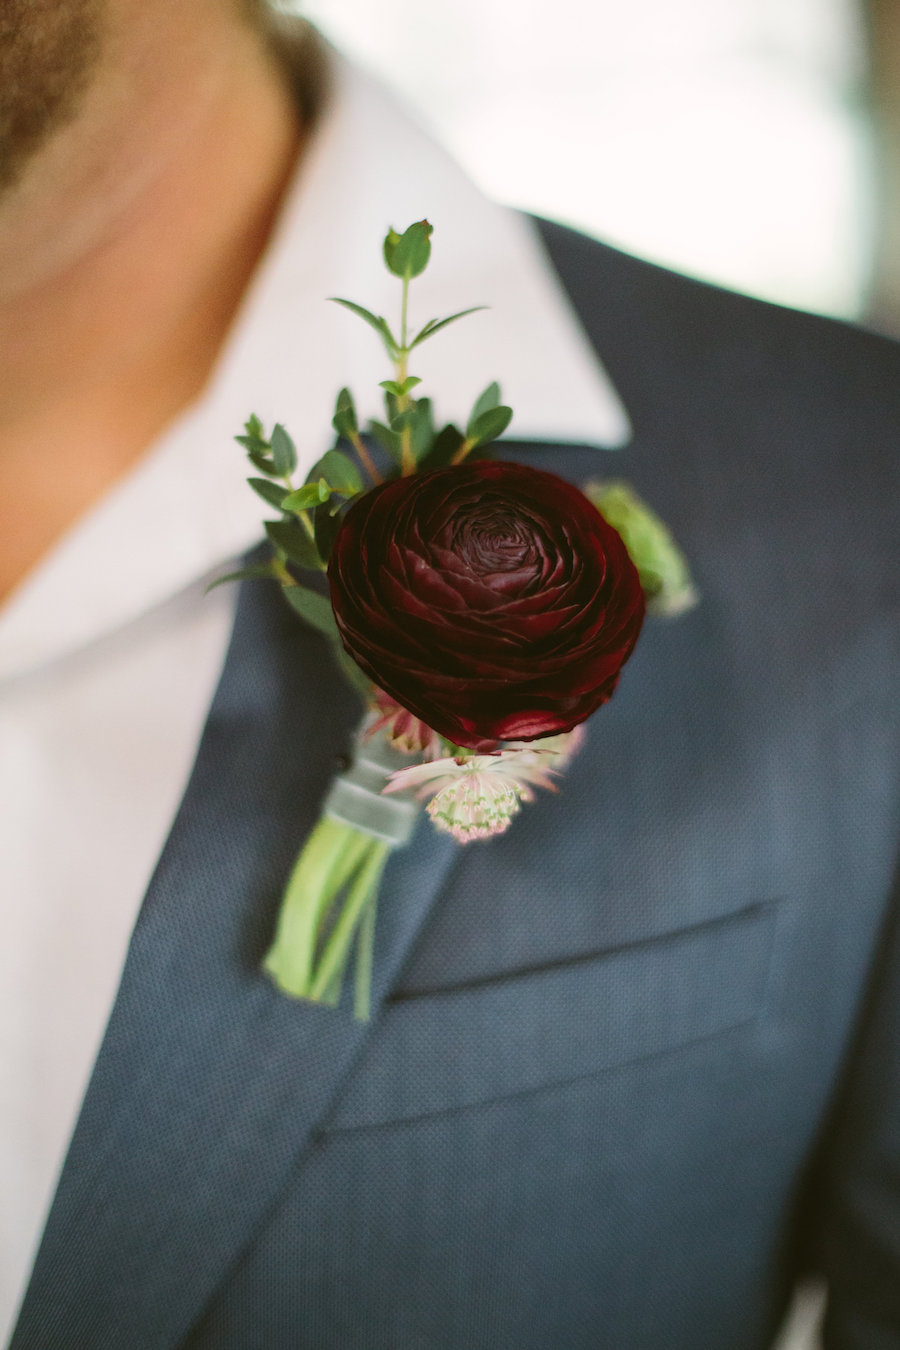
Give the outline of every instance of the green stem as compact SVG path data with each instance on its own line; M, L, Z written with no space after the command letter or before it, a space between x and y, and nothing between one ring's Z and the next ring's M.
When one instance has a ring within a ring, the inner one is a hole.
M405 477L414 474L416 468L411 447L411 431L409 427L405 427L401 432L401 476Z
M314 965L318 933L331 905L348 879L363 861L371 840L352 828L325 816L318 822L299 856L291 873L283 898L274 941L263 962L263 967L282 991L295 997L309 997Z
M350 432L350 439L360 460L374 485L380 484L383 480L365 446L358 432Z
M473 448L473 444L469 439L465 439L461 444L450 460L451 465L457 465L463 462Z
M358 931L355 973L354 1004L354 1015L357 1020L367 1021L370 1014L375 925L378 893L376 884L362 913Z
M286 556L282 553L276 553L271 560L271 565L274 576L285 586L292 586L297 584L289 570L286 563Z
M389 844L367 835L368 850L355 876L339 917L313 974L308 997L314 1000L320 999L345 960L363 909L376 890L389 852Z
M402 282L401 332L401 349L405 358L408 353L407 344L407 320L408 298L410 278L405 275Z
M338 1006L340 999L344 975L350 951L348 947L341 962L336 968L327 987L323 992L319 1001L332 1007Z
M401 326L401 342L396 365L396 378L398 385L403 386L408 374L407 317L409 285L410 278L404 275L402 283ZM415 460L412 453L410 428L406 427L401 431L401 476L409 476L415 472L416 468ZM398 412L404 412L409 406L409 394L402 394L397 401Z

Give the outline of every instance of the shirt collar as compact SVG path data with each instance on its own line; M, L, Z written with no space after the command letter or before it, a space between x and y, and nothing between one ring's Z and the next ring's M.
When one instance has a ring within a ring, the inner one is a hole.
M609 447L621 446L631 434L627 416L527 218L491 202L379 84L321 41L325 78L324 105L270 241L204 393L114 488L64 537L0 611L0 677L41 666L124 626L250 547L260 538L261 504L245 486L246 462L232 439L250 413L286 424L297 445L301 470L309 467L333 441L331 418L337 389L350 385L362 420L381 415L379 381L392 375L380 341L367 325L325 298L342 295L393 317L400 285L384 268L379 244L387 230L427 217L434 226L432 262L411 289L411 324L480 304L491 307L454 324L416 351L413 369L434 399L436 419L459 421L492 378L516 413L509 432L519 440L560 440Z

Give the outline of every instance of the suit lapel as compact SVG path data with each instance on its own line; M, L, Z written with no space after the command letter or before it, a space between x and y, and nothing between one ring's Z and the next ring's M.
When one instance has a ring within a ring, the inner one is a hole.
M294 855L314 822L340 753L346 750L360 709L335 670L325 643L297 623L274 588L254 583L242 587L232 642L187 791L142 908L113 1011L61 1178L11 1349L53 1346L162 1350L179 1343L275 1198L359 1052L373 1024L358 1024L351 1015L284 999L259 972L259 962L271 935L281 887ZM421 827L409 848L392 858L383 882L373 982L374 1010L395 978L451 865L453 846Z

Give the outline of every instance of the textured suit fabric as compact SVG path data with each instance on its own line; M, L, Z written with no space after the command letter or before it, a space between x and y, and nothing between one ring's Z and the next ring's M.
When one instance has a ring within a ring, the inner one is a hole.
M296 626L261 583L244 586L232 648L184 805L142 913L121 991L12 1346L152 1350L461 1350L765 1350L798 1269L814 1260L833 1287L829 1350L881 1350L900 1344L898 985L889 937L898 822L897 560L900 358L893 344L845 327L722 293L545 225L549 251L632 416L636 438L626 452L510 444L508 454L573 479L626 475L666 519L691 558L703 602L678 623L650 622L611 704L600 711L559 795L530 808L502 840L457 851L423 828L386 872L376 949L376 1015L371 1025L278 998L256 972L289 858L310 826L357 711L319 639Z

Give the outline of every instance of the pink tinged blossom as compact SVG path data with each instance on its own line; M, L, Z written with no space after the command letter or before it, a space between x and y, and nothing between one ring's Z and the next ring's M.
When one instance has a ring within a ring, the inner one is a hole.
M378 717L366 730L366 740L383 731L392 748L404 754L421 754L428 760L435 760L441 755L443 746L441 737L422 721L400 705L382 690L374 689L374 702Z
M582 722L569 732L563 733L533 741L508 742L505 748L525 752L535 752L545 756L553 756L543 762L550 764L554 772L560 772L566 768L582 747L587 737L586 725Z
M413 789L420 800L430 799L426 808L435 827L462 843L503 834L523 803L533 801L535 786L555 790L553 762L559 757L554 751L543 751L530 744L527 749L504 749L492 754L451 757L399 770L391 775L385 794Z

